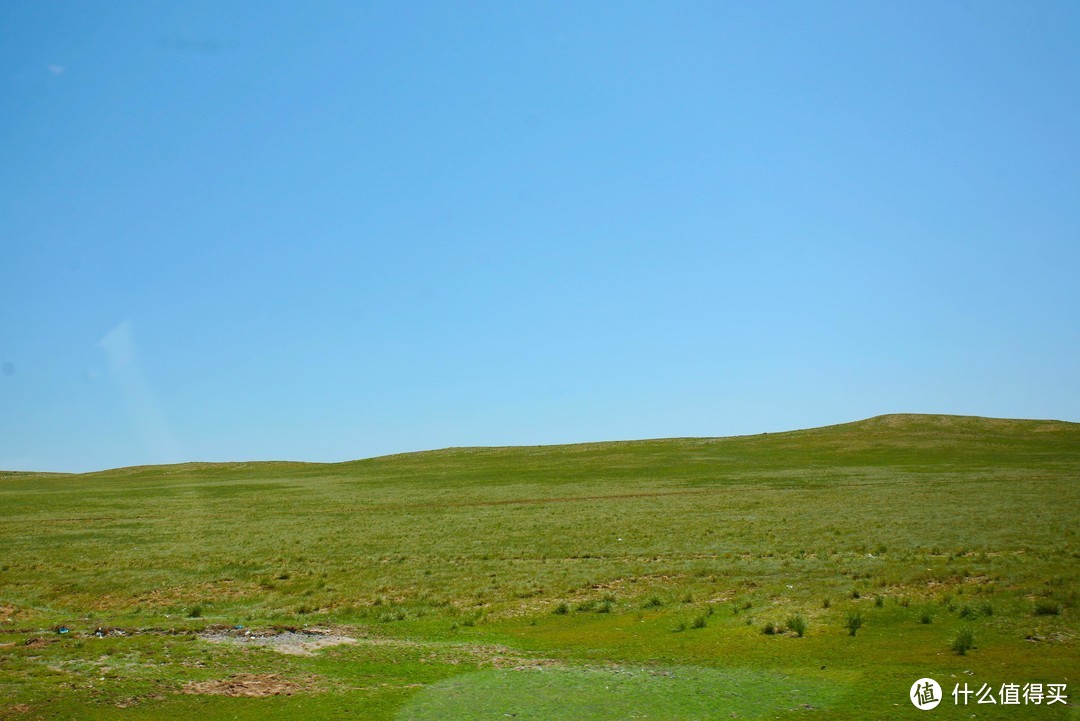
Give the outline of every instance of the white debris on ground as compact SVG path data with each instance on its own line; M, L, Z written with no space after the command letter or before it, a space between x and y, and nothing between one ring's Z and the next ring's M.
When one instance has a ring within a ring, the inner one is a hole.
M260 629L256 630L238 629L207 629L199 634L200 638L215 643L229 643L247 646L267 647L279 652L292 655L312 655L319 649L339 645L356 643L356 638L338 634L329 629L314 628L306 629Z

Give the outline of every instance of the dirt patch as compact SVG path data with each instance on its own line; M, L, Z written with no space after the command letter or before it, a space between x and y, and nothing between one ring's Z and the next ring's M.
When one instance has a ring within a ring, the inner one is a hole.
M230 643L240 645L258 647L267 647L284 654L309 656L314 655L315 651L332 646L356 643L356 639L337 633L329 629L314 628L310 629L265 629L261 630L223 629L206 630L198 636L203 639L215 643Z
M280 677L275 674L235 674L226 679L197 682L190 682L184 685L182 692L188 694L223 695L233 697L251 697L288 696L303 690L301 685Z
M117 700L114 705L118 708L131 708L147 701L163 701L167 698L161 694L155 694L147 696L135 696Z
M9 604L0 603L0 624L10 625L24 620L33 615L32 610Z
M46 638L37 637L33 638L30 638L23 642L23 647L34 649L41 648L56 642L57 639L53 638Z
M16 716L20 716L32 710L32 706L22 703L4 708L0 708L0 719L14 718Z

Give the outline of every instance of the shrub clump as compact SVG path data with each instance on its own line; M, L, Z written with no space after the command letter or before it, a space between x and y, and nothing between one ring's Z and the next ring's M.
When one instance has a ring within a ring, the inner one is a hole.
M969 629L962 629L954 639L951 646L953 651L960 655L965 655L968 650L974 648L974 633Z
M408 615L405 609L401 608L391 608L377 614L376 620L380 623L392 623L406 620ZM466 619L465 625L470 625Z
M767 622L762 629L762 633L766 635L773 635L776 633L776 629L775 625L771 622Z
M786 622L786 625L788 629L796 634L800 638L804 636L807 626L805 618L799 614L795 614L788 618Z
M862 618L860 612L849 612L846 619L845 625L849 632L850 636L854 637L862 625Z
M553 611L553 614L558 615L567 615L570 611L570 607L568 603L564 601L558 604Z
M1060 605L1050 601L1040 601L1036 603L1034 611L1035 615L1042 616L1059 615L1061 611Z

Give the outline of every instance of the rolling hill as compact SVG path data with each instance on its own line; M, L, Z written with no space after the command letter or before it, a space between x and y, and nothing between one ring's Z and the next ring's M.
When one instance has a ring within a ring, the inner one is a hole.
M926 415L890 415L825 428L725 438L690 438L502 448L453 448L331 464L279 462L203 463L125 468L85 474L0 473L0 697L26 718L90 718L175 716L329 718L611 718L755 718L810 705L824 718L877 718L883 703L907 705L907 687L920 676L965 673L974 681L1055 683L1080 671L1075 615L1080 507L1080 423ZM208 640L207 633L241 633L235 626L270 637L284 629L333 631L353 642L297 656ZM210 685L239 675L277 678L288 691L262 698L217 694ZM1039 709L1039 718L1072 718L1061 704ZM997 706L986 717L1023 718L1023 710ZM948 701L937 713L958 719L965 709ZM974 648L955 649L962 632L972 633Z

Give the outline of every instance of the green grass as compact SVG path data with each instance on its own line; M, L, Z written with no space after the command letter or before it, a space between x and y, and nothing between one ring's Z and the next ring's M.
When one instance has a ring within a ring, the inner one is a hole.
M336 464L242 463L130 468L83 475L0 473L0 718L459 718L667 718L766 718L811 705L819 719L891 717L916 678L935 676L949 694L954 674L973 683L1059 683L1079 675L1077 604L1080 424L943 416L887 416L828 428L733 438L658 440L542 447L450 449ZM211 644L189 634L213 625L335 627L360 641L298 658L265 649ZM298 690L289 697L235 698L180 693L185 683L258 672L296 680ZM979 707L980 718L1024 718L1025 708ZM943 718L969 717L949 699L933 712ZM952 645L965 630L979 642L959 656ZM1071 718L1061 704L1038 709L1040 719ZM122 627L129 635L94 638L97 627ZM847 619L858 616L862 624L851 637Z
M777 712L796 706L821 707L845 691L843 685L804 677L794 688L795 679L781 672L744 669L719 670L700 667L587 667L572 669L518 671L496 670L460 675L433 685L411 698L398 717L402 721L432 721L450 718L503 721L507 718L541 721L560 718L588 721L646 718L660 721L730 719L732 712L745 719L773 718Z

